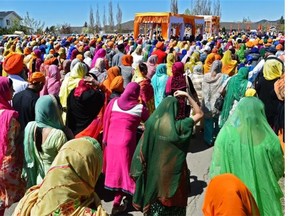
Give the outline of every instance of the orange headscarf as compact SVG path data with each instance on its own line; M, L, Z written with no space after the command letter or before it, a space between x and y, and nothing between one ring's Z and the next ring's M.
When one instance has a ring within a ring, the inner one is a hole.
M222 73L226 74L230 76L232 76L236 73L237 69L237 62L236 60L232 60L231 51L229 50L227 50L224 54L223 58L221 59L222 63Z
M112 92L115 91L121 93L124 91L124 86L123 88L124 82L123 78L122 76L118 76L116 77L115 77L111 83L110 88Z
M204 64L204 74L209 72L213 62L215 59L215 53L209 53L207 57Z
M106 88L106 89L110 90L110 86L114 78L120 74L120 70L118 66L114 66L114 67L109 68L107 72L107 77L104 81L103 84Z
M122 64L125 66L131 66L133 62L133 56L132 56L128 54L126 56L125 54L122 58Z
M256 216L260 216L260 214L256 203L251 193L241 180L232 174L228 173L226 174L218 175L212 179L208 186L204 201L203 207L202 209L204 216L214 216L218 215L227 216L231 216L235 215L240 216L246 216L251 215Z

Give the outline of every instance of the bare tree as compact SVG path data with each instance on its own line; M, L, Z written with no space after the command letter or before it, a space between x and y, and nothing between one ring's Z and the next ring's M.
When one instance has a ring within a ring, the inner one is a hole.
M118 2L117 7L117 12L116 16L117 24L117 31L120 32L121 32L122 28L121 24L122 22L122 11Z
M109 3L108 7L109 15L108 14L109 20L109 25L110 31L113 31L114 29L114 24L113 13L112 0L110 0Z
M170 5L170 10L173 14L174 13L178 14L178 0L171 0Z
M31 31L31 33L42 33L40 32L44 30L45 23L40 21L35 20L35 19L30 17L28 12L26 12L26 16L24 17L23 22L24 26L28 27Z
M92 7L90 7L90 11L89 22L89 33L94 33L95 29L95 24L93 11Z
M105 6L104 4L103 17L103 28L105 33L107 29L106 30L107 23L106 10Z
M192 14L195 15L212 15L211 2L211 0L195 0L195 1L192 8L193 8L192 10Z
M96 10L96 31L98 34L101 28L101 21L100 20L99 7L97 3Z
M221 16L221 7L220 0L214 0L213 8L214 12L213 14L216 16Z
M65 23L61 25L60 26L59 30L61 34L71 34L72 32L72 28L71 30L70 24Z

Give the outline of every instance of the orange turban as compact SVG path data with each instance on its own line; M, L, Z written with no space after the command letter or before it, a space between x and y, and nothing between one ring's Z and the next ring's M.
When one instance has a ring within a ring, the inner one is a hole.
M156 48L159 49L163 49L164 47L164 43L160 41L158 43L157 41Z
M12 53L12 54L6 56L6 57L3 63L3 68L6 73L14 75L17 75L21 73L23 69L23 64L24 56L20 54L16 53Z
M82 63L84 59L82 54L79 54L75 57L78 59L79 59Z
M267 41L268 43L272 43L273 41L270 37Z
M114 44L114 42L113 41L109 41L107 44L108 47L113 48Z
M30 84L31 83L33 84L37 83L41 83L39 82L45 83L45 75L41 72L33 72L30 76L28 80Z
M245 47L252 48L254 46L253 42L249 40L250 41L247 41L245 45L247 46Z
M256 39L253 41L253 45L256 46L257 46L259 41Z
M24 55L28 55L31 54L32 50L30 49L32 48L26 47L24 49Z
M262 39L260 40L259 40L258 44L262 45L264 42Z
M276 47L276 50L283 50L283 45L282 44L278 44Z
M133 62L133 56L129 55L124 55L122 58L122 64L125 66L131 66Z
M211 52L212 53L217 53L218 51L219 50L215 47L214 47Z
M58 59L56 57L52 57L44 61L44 62L45 65L49 65L54 64L52 63Z
M110 88L112 92L115 91L121 93L124 91L124 86L123 88L124 81L122 76L116 76L112 81L110 85Z
M81 54L84 50L84 45L83 47L82 45L78 47L77 49Z
M96 41L95 39L92 39L89 44L89 46L91 46L95 45Z
M217 53L216 55L215 53L215 60L221 60L222 59L221 55Z

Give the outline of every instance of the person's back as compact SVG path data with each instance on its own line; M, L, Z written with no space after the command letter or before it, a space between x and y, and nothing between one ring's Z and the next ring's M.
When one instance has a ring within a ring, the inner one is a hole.
M13 106L16 111L18 111L19 115L19 122L21 126L21 131L24 131L25 128L28 123L28 122L36 120L35 119L35 105L39 97L39 93L42 89L45 83L45 75L39 72L34 72L31 76L30 75L28 88L22 91L15 94L12 101L13 101Z
M277 182L284 175L284 159L279 139L269 125L264 112L264 104L256 97L249 96L241 99L232 115L230 115L228 119L220 131L216 139L209 174L211 178L220 174L227 173L231 173L235 175L249 188L255 199L259 209L261 216L279 215L283 215L280 199L283 195L280 187Z
M158 42L156 45L156 50L151 53L151 55L157 55L158 59L157 60L157 64L164 63L166 62L166 59L167 53L163 51L164 47L164 43L162 42Z
M229 173L225 173L217 176L212 179L209 184L207 188L202 209L204 216L231 216L235 215L240 216L249 216L251 215L256 216L260 216L258 208L254 198L250 191L242 181L234 175Z
M124 44L120 44L117 46L117 50L116 54L113 55L112 60L112 66L120 66L121 64L121 59L124 54Z
M29 122L25 128L24 141L24 154L25 158L24 169L24 173L26 173L27 181L27 187L30 187L42 181L49 169L53 161L61 147L67 140L66 134L64 132L64 125L61 118L61 106L59 101L52 95L46 95L40 97L37 101L35 107L35 121Z
M39 97L39 94L31 89L29 88L27 88L27 89L18 93L14 95L13 100L13 105L14 109L18 111L19 115L19 122L21 126L21 130L24 131L25 127L28 123L28 122L36 120L35 119L35 105Z

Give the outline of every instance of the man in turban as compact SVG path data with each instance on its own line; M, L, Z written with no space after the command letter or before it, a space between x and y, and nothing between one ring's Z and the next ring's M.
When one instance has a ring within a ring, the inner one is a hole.
M9 53L5 58L3 64L3 71L7 73L9 78L12 79L13 83L14 94L16 94L16 93L24 90L27 88L28 84L25 80L26 75L23 69L24 69L24 65L23 61L24 59L24 55L17 53Z
M125 47L123 43L121 43L119 44L118 42L116 54L114 56L113 54L112 61L112 67L115 66L120 66L122 65L121 62L123 55L124 57Z
M13 100L13 106L16 111L18 111L19 115L19 120L21 128L21 132L24 132L25 127L28 123L30 121L35 121L35 106L37 99L38 101L40 91L41 91L45 83L45 75L41 72L35 72L30 75L30 76L28 80L28 87L24 90L14 95Z
M165 63L166 58L167 54L163 49L164 49L164 43L162 41L158 41L155 47L156 47L156 50L152 52L151 56L152 55L157 55L158 58L157 63L158 64Z

